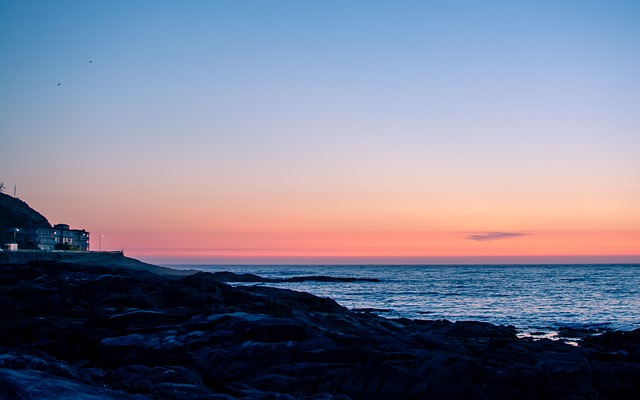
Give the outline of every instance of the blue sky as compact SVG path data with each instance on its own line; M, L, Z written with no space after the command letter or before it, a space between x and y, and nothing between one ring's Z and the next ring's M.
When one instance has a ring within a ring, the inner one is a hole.
M370 232L393 236L397 232L525 233L508 242L531 240L552 231L638 231L640 227L640 163L636 154L640 144L640 3L628 1L405 1L287 1L87 2L3 1L0 5L0 121L1 140L0 181L19 187L20 196L54 220L109 234L114 246L135 248L133 236L150 238L173 229L219 238L227 231L248 242L257 232ZM411 248L410 254L432 254L432 248ZM559 247L560 255L578 251ZM154 246L146 243L144 252L152 253ZM190 247L188 239L174 250ZM365 240L354 233L354 244ZM470 249L449 250L469 254Z

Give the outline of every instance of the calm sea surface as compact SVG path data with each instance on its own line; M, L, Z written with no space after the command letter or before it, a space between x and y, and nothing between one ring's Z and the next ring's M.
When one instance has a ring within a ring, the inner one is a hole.
M247 266L205 265L171 265L172 268L208 271L229 271L237 273L250 273L270 278L285 278L295 276L324 275L338 277L378 278L381 282L332 283L318 282L263 284L270 286L292 289L331 298L347 308L370 308L382 310L377 313L388 318L474 320L515 326L521 334L552 335L563 328L605 330L630 330L640 328L640 264L618 264L614 265L449 265L445 266L363 265L293 265L279 266L269 265Z

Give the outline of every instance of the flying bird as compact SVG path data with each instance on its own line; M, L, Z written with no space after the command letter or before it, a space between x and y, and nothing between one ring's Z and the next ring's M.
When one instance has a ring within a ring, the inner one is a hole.
M60 86L61 84L62 83L58 83L57 86Z
M92 60L89 60L89 63L92 63Z

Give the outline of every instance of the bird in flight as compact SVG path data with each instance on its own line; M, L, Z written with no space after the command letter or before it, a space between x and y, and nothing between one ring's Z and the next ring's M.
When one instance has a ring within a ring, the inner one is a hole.
M62 83L58 83L57 86L60 86L61 84Z
M89 63L92 63L92 60L89 60Z

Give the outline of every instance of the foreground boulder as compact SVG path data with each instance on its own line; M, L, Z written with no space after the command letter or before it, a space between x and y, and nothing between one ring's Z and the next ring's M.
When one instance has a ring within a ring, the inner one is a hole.
M184 277L161 276L154 273L104 266L36 262L26 265L2 265L0 273L0 399L62 398L67 399L390 399L640 399L640 331L608 333L584 340L579 347L548 340L517 339L514 328L478 322L391 320L369 313L353 313L331 300L293 291L259 286L233 287L218 281L212 274L199 273Z

